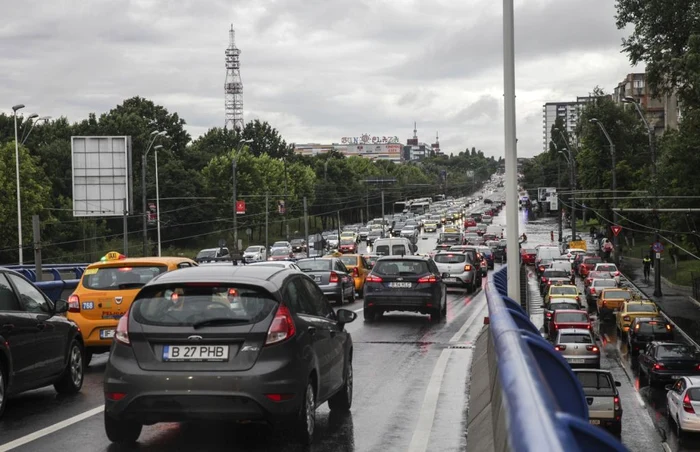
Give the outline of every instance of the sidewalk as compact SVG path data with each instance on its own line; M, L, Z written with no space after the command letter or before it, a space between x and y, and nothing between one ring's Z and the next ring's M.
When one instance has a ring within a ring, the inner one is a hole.
M700 343L700 307L689 296L684 290L678 286L673 287L667 285L662 282L662 297L657 297L653 296L654 288L654 272L652 270L649 282L644 282L641 260L626 258L621 267L623 274L650 299L656 302L663 312L669 317L689 336L695 341Z

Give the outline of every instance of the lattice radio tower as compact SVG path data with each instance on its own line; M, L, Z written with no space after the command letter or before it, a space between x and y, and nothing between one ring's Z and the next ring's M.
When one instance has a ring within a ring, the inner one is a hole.
M226 69L225 90L225 128L243 130L244 125L243 112L243 86L240 74L240 62L239 58L241 51L235 46L235 32L232 24L229 33L229 45L225 52Z

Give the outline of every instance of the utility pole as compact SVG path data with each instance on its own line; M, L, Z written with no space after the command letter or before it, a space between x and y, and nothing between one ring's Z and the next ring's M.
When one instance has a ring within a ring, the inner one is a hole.
M617 219L618 215L616 210L617 206L617 193L616 170L616 155L615 146L611 140L610 146L612 161L612 178L613 200L613 216L614 214L613 222L617 225L618 221ZM615 264L619 266L618 236L614 234L614 258ZM660 271L658 272L655 271L655 273L660 275Z
M307 208L307 199L305 195L303 198L303 203L304 225L304 235L306 243L307 249L307 256L308 258L309 246L310 244L308 243L309 233L308 213Z
M575 158L573 152L570 152L571 163L570 168L571 192L571 203L572 241L576 240L577 229L576 220L576 210L575 193L576 189Z
M338 250L340 250L340 239L341 231L340 214L340 210L338 210L337 213L337 225L338 243Z
M269 248L269 206L268 208L269 202L269 192L266 192L265 197L265 242L266 256Z
M660 260L661 253L654 251L654 290L653 295L658 297L662 297L661 282L661 258ZM659 235L657 232L655 235L655 243L659 243Z
M35 269L36 281L38 282L42 281L43 272L42 271L42 247L41 242L40 223L40 219L38 215L33 215L32 218L33 233L34 243L34 253Z

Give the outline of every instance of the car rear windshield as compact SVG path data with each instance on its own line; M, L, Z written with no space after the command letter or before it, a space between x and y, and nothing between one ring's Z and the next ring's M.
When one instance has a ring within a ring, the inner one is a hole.
M627 300L631 299L632 295L631 292L624 290L607 290L605 293L605 298L608 299L622 299Z
M441 237L443 240L457 240L460 238L460 234L456 233L443 233L442 232Z
M271 256L280 256L289 254L288 250L286 249L281 249L280 248L272 250Z
M700 388L692 388L688 389L687 393L692 401L700 401Z
M92 290L116 290L133 289L142 287L157 275L167 272L167 266L124 266L122 267L112 267L92 268L85 271L82 283L83 287Z
M427 262L414 260L379 260L375 265L373 269L374 273L390 276L390 275L403 276L423 275L429 272Z
M536 254L536 249L524 249L523 252L525 254L532 255Z
M556 322L588 322L587 314L583 313L563 312L558 312L556 315Z
M584 259L584 263L585 263L588 265L593 264L597 264L602 262L602 259L598 257L589 257Z
M256 253L260 252L260 247L254 246L252 247L250 247L246 248L244 252L249 253Z
M285 242L274 242L272 246L274 248L281 247L285 247L289 245Z
M665 333L670 330L667 327L665 322L651 321L649 322L643 322L638 324L639 328L634 327L640 333L644 334Z
M357 266L357 257L353 256L343 256L339 258L346 266Z
M561 277L568 278L572 275L570 273L562 270L545 270L543 274L544 277L552 278Z
M585 396L614 396L615 392L612 380L610 376L604 373L579 371L576 374L584 390Z
M570 333L572 334L566 333L568 334L562 334L561 333L559 343L571 344L573 343L578 344L592 344L593 342L589 334L576 334Z
M596 270L599 271L607 271L605 272L617 271L617 269L615 265L597 265Z
M603 288L612 287L616 287L617 284L616 284L615 280L611 279L596 279L592 282L595 287L605 287Z
M574 303L552 303L550 306L550 310L554 311L559 310L573 310L578 309L578 305Z
M306 260L298 260L297 264L303 272L315 271L330 271L332 268L332 261L329 259L310 259Z
M453 264L462 263L466 261L466 254L438 254L434 257L434 261L437 263Z
M568 287L564 286L560 287L554 286L550 288L550 295L578 295L578 289L575 287Z
M656 312L656 307L655 305L643 303L644 304L634 304L630 303L627 307L627 312Z
M201 285L181 284L183 285L151 286L141 292L131 308L136 321L143 324L161 326L219 326L261 322L276 308L278 303L268 292L252 287L229 285Z
M694 356L694 351L688 346L680 344L675 344L671 345L659 345L657 348L657 352L656 354L658 358L682 358L687 357Z
M403 255L407 254L406 247L402 244L395 244L397 245L392 245L390 254L389 249L389 245L378 245L375 250L375 253L382 256L387 255Z
M211 258L216 257L217 253L217 250L213 249L215 250L203 250L199 252L198 253L196 257L197 259L206 258Z
M380 236L382 233L382 231L378 229L374 229L376 230L372 230L369 232L369 236Z

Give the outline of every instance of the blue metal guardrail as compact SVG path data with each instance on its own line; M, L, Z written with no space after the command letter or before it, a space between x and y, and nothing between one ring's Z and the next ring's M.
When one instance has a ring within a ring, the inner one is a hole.
M603 452L628 450L617 439L603 429L589 424L588 407L580 382L561 355L542 336L519 304L507 296L507 266L494 274L486 289L490 323L490 333L494 346L503 401L507 418L508 442L511 450L517 452L559 452L592 451Z
M36 272L33 265L23 265L5 266L5 267L16 271L24 275L46 294L51 300L55 301L61 298L65 292L76 288L86 268L89 264L65 264L51 265L42 267L42 281L37 282ZM75 275L75 278L65 280L63 274ZM51 275L53 280L45 280L47 275Z

